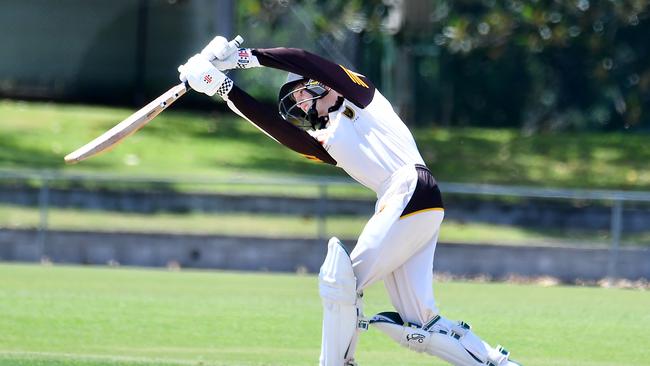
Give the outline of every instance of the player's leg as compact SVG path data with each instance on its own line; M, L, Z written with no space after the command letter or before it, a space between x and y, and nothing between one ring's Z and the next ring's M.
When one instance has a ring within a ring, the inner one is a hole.
M362 233L352 255L356 260L357 268L353 268L353 263L338 239L332 237L328 244L328 253L320 271L319 284L324 310L321 355L321 365L346 365L354 363L354 354L360 331L367 329L368 322L363 318L361 293L363 289L406 261L411 254L404 246L397 246L398 242L392 239L404 234L395 231L392 224L399 216L399 212L393 213L386 209L382 214L373 216ZM376 245L378 243L394 243L391 247ZM361 276L362 283L357 277Z
M372 217L364 228L351 255L354 269L358 282L357 286L359 291L380 280L404 264L424 247L437 235L438 229L444 215L444 211L430 211L412 217L401 219L399 218L402 208L398 206L394 209L388 208ZM414 221L421 225L413 225Z
M392 176L387 189L378 202L375 215L371 218L364 228L351 255L353 270L357 280L357 292L361 293L366 287L383 278L401 266L431 241L437 234L440 223L444 215L439 197L439 191L433 187L426 188L434 183L433 179L427 180L427 175L413 167L407 167ZM425 216L430 220L422 218L412 220L404 217L406 207L410 204L413 197L419 193L429 197L424 197L420 202L424 202L430 205L423 207L417 206L417 211L426 210ZM355 343L353 338L350 348L353 352ZM413 221L422 224L416 227L412 225Z
M361 302L361 290L408 259L409 251L385 248L381 244L386 242L384 238L398 237L400 233L391 233L393 224L398 218L403 207L392 206L374 215L366 225L351 256L356 258L356 264L354 264L337 238L331 238L328 244L328 253L319 273L319 286L324 310L321 354L320 361L322 365L337 365L352 364L359 332L367 323L363 318ZM392 238L389 242L397 244Z
M322 339L320 361L321 366L338 366L354 364L354 350L356 346L358 319L360 312L360 298L357 297L356 280L349 255L337 238L331 238L328 244L328 252L319 274L319 292L322 299L323 307Z
M402 265L382 279L392 304L404 320L410 323L424 324L428 320L432 318L439 313L438 309L435 303L433 287L433 262L438 235L437 232L433 239ZM421 214L432 216L429 222L439 222L442 218L440 213ZM425 219L424 215L418 219Z
M408 225L395 225L402 208L397 207L396 212L390 212L390 209L384 210L381 214L373 216L364 229L352 253L354 274L357 278L357 310L358 314L357 321L358 325L348 348L346 360L353 360L359 333L367 328L368 323L363 316L361 298L363 289L392 272L411 257L423 243L427 243L436 231L429 220L426 230L411 230ZM436 222L442 221L443 211L437 211L431 214L440 219ZM436 313L433 309L427 313Z
M375 315L370 321L372 325L386 334L401 345L417 352L424 352L438 357L456 366L518 366L519 364L509 359L509 352L500 346L493 348L476 336L471 330L470 326L463 322L454 322L440 316L436 316L422 326L405 322L401 318L397 312L385 312Z
M373 325L407 348L420 352L426 352L458 366L467 366L490 365L494 366L517 365L508 359L508 352L501 347L493 348L476 336L465 322L453 322L437 315L438 311L434 304L432 276L433 260L437 238L437 232L430 242L401 266L383 279L392 302L398 313L380 313L370 320ZM414 229L426 222L436 222L434 217L426 218L427 212L407 219L423 220L409 223Z

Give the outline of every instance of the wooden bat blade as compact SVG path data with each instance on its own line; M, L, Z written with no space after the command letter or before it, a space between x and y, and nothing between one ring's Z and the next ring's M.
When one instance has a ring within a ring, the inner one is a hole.
M64 161L69 164L74 164L110 149L143 127L154 118L180 97L185 94L188 89L185 83L180 83L169 90L112 128L93 140L76 150L65 156Z

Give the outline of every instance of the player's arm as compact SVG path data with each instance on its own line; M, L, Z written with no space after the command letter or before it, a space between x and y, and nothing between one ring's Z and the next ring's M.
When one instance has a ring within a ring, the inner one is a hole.
M276 141L312 160L321 161L336 166L336 162L319 142L305 131L285 121L279 116L278 111L261 103L233 84L232 80L228 78L211 64L204 56L198 54L189 59L187 63L179 67L180 79L188 82L194 90L211 96L217 94L227 101L228 105L232 110L252 123Z
M282 119L277 110L266 105L258 101L237 86L233 86L229 93L224 98L231 110L243 117L259 128L269 136L285 146L301 154L311 160L319 161L334 165L336 165L336 162L325 149L322 144L302 129Z
M301 75L320 82L332 88L359 107L364 108L371 102L375 91L374 85L363 75L359 74L331 61L302 49L292 48L285 48L255 49L241 48L238 52L223 60L216 60L212 62L219 70L240 69L263 66L279 69Z
M324 58L301 49L291 48L272 48L270 49L253 49L252 53L258 60L261 65L283 70L297 74L319 81L335 90L351 101L356 105L362 108L368 105L372 100L375 89L372 83L364 76L348 69L341 65L332 62Z

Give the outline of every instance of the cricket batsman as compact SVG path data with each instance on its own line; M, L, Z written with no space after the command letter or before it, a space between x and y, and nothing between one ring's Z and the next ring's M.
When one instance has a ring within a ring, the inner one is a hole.
M311 160L338 166L363 185L376 192L377 200L374 213L360 235L353 251L349 255L338 238L329 239L327 254L319 274L319 290L323 306L322 341L319 365L330 366L355 365L354 354L359 335L370 324L385 333L401 345L417 352L425 352L458 366L513 366L518 364L510 360L508 351L501 347L492 347L477 336L467 323L449 320L441 315L435 304L433 290L433 259L440 227L444 216L444 206L437 183L422 159L412 135L388 101L364 75L301 49L287 48L258 49L242 48L228 56L218 59L228 45L227 38L217 36L200 52L179 67L180 79L187 82L196 91L212 96L216 94L225 100L231 110L256 126L271 138ZM245 69L262 66L287 71L287 82L279 89L278 111L256 100L237 86L222 72L233 69ZM379 280L383 281L396 312L382 312L368 320L362 313L362 295L364 289Z

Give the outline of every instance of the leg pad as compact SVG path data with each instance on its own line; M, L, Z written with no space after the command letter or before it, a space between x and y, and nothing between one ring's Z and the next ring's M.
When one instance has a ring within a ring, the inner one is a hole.
M356 280L349 255L337 238L331 238L328 244L328 252L319 274L319 292L322 299L323 309L322 340L320 362L320 366L339 366L347 364L353 364L354 343L358 326L359 312L357 305Z
M371 324L401 345L417 352L424 352L438 357L454 365L461 366L510 366L518 364L508 360L509 353L501 347L493 348L476 336L469 325L463 322L454 323L438 315L422 327L416 324L406 324L396 312L384 312L376 315L370 320Z

